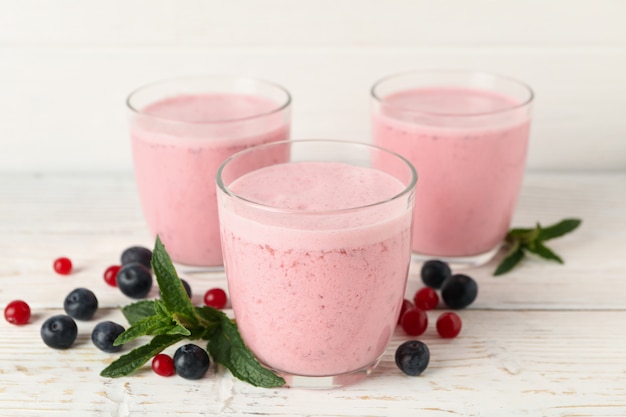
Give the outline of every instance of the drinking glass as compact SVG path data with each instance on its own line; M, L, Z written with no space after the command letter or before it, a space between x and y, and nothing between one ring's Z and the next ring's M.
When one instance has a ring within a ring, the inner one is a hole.
M531 120L533 92L526 84L510 78L489 73L466 71L414 71L390 76L375 83L371 91L373 143L403 155L413 164L420 175L420 181L416 189L415 216L412 245L415 260L437 258L457 265L474 266L488 262L498 250L509 228L523 180Z
M375 368L386 348L395 329L404 295L411 255L410 245L416 172L410 163L400 155L370 144L329 140L294 140L257 146L235 154L224 162L217 174L219 212L226 274L231 302L242 338L261 363L283 376L290 386L316 388L338 387L361 380Z
M130 133L136 182L145 220L153 236L159 235L174 262L185 265L220 268L223 263L220 242L216 197L215 177L219 165L229 156L243 149L260 144L289 139L291 99L287 90L275 83L249 78L225 76L200 76L171 79L150 84L133 91L126 102L130 111Z

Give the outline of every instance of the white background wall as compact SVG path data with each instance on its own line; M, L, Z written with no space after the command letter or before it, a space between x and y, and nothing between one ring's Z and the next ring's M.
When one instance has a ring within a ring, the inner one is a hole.
M532 170L626 170L626 0L261 0L0 0L0 171L128 171L132 169L126 129L125 97L136 86L159 79L190 74L244 74L273 80L287 87L294 95L293 138L318 137L369 141L369 88L375 80L391 73L412 69L447 68L481 69L505 74L527 81L537 94L528 167Z

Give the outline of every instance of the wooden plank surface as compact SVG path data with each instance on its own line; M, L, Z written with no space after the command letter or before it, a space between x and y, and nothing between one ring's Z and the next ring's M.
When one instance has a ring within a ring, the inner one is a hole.
M367 381L338 390L258 389L236 380L222 368L215 367L200 381L158 377L148 369L128 378L104 379L97 374L113 357L92 347L89 335L97 320L123 320L117 306L131 302L101 280L105 267L116 262L122 249L133 244L153 245L143 224L132 176L123 174L44 175L0 174L0 307L19 297L30 302L34 314L30 324L18 328L0 320L0 416L84 416L187 415L191 416L246 415L308 416L626 416L626 278L626 174L528 174L514 222L518 226L532 225L536 220L547 224L563 217L582 217L583 226L571 235L553 242L552 247L566 259L564 266L531 259L510 274L497 278L492 277L495 261L483 267L465 271L479 281L479 298L470 308L459 312L464 322L463 333L454 340L439 339L433 325L441 309L429 313L430 327L421 338L431 349L431 364L422 376L415 378L403 376L393 362L394 349L407 337L398 329L379 367ZM40 340L39 327L46 318L60 312L64 296L76 286L87 286L97 294L101 306L94 321L79 322L79 337L74 347L66 351L49 350ZM222 273L191 273L181 270L197 293L193 300L198 303L205 289L226 285ZM53 258L63 255L73 258L77 271L66 278L52 272ZM410 297L421 285L414 264L406 295Z

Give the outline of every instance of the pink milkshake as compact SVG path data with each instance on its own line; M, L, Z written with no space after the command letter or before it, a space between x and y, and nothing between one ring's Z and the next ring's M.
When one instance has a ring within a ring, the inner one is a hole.
M488 261L498 249L510 226L524 174L530 124L529 108L533 93L524 86L505 79L501 82L508 90L499 85L482 87L480 81L467 88L457 79L430 85L409 82L412 74L405 74L406 80L401 83L392 78L382 81L374 87L375 105L373 112L373 140L375 144L398 152L411 161L417 170L420 180L416 190L415 216L412 243L412 250L424 258L436 257L471 264L479 264ZM483 77L491 81L486 74L474 74L478 81Z
M227 162L217 181L225 179L218 197L225 267L233 308L242 337L262 363L284 375L291 385L300 385L293 378L330 378L327 386L339 386L362 378L377 364L393 333L403 298L409 266L414 177L414 171L406 161L396 156L394 172L401 173L398 178L382 170L352 164L352 151L346 162L320 159L273 164L245 173L230 174ZM326 141L294 141L291 146L311 148L302 155L314 155L312 145L324 144L327 153L337 155L353 146L374 153L387 152L364 144ZM244 151L242 158L259 158Z
M136 180L145 219L153 235L158 234L175 262L197 266L219 266L223 264L217 212L215 177L219 165L229 156L243 149L259 144L289 139L289 94L278 87L269 85L268 89L276 89L275 96L254 92L228 92L232 79L210 79L213 85L203 78L181 87L179 80L140 89L129 98L129 106L134 110L131 127L131 139ZM261 83L253 80L242 80L251 83Z

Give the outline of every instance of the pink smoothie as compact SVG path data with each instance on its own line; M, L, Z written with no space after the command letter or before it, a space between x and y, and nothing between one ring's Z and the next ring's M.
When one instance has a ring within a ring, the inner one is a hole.
M331 162L294 162L275 165L251 172L236 180L230 186L231 191L252 201L295 212L256 210L220 195L220 206L225 266L233 308L242 337L261 362L276 370L290 374L306 376L336 375L358 370L375 364L384 351L394 330L404 293L410 259L411 208L404 199L357 210L334 211L376 203L399 194L406 187L393 176L378 170Z
M521 104L509 97L482 90L468 89L424 88L399 92L382 98L382 103L373 116L373 139L375 144L399 152L413 163L418 173L412 246L413 251L426 255L446 257L462 257L483 254L497 247L509 228L523 178L530 122L527 108L510 109Z
M204 94L178 96L154 103L142 110L142 114L134 119L131 129L132 146L136 179L145 219L152 233L159 235L173 260L186 265L213 266L223 265L217 213L215 178L218 167L228 156L250 146L289 138L289 125L280 113L273 113L280 105L262 97L240 94ZM269 114L262 117L253 117L265 113Z

